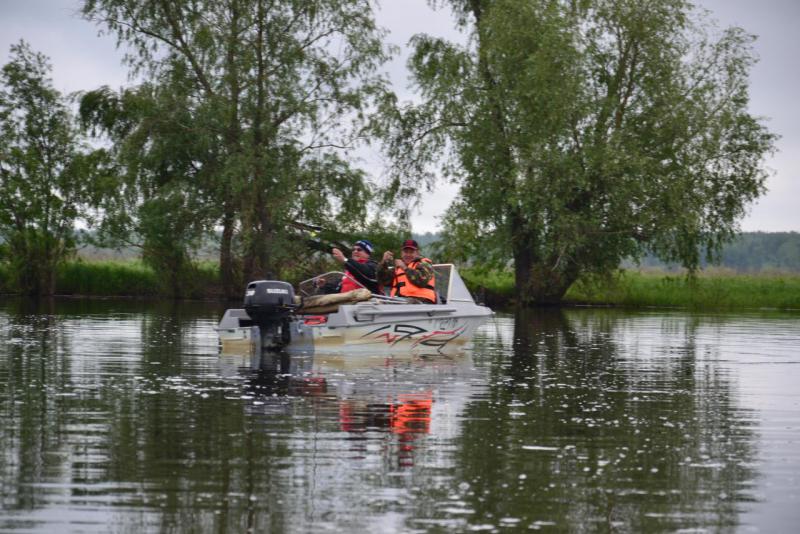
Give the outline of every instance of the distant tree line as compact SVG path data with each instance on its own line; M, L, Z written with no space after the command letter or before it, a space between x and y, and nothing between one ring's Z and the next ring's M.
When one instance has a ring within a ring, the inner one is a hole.
M393 248L411 229L413 206L441 177L460 184L458 197L445 213L441 258L513 267L518 304L556 303L579 276L608 273L625 258L637 260L651 255L693 270L720 255L723 245L734 237L747 206L765 191L764 157L774 150L775 136L747 109L753 37L734 27L720 32L690 1L633 2L628 0L449 0L430 3L452 10L455 25L470 36L465 45L426 35L415 35L408 67L420 98L414 103L398 101L381 70L394 51L375 22L372 0L82 0L80 14L124 45L127 64L140 81L124 88L95 87L77 96L77 107L52 87L47 59L23 43L13 46L0 80L0 258L20 292L43 295L55 292L55 267L75 253L78 227L88 227L87 238L99 247L134 247L172 294L179 297L196 270L198 253L210 240L216 242L221 292L233 297L249 279L290 277L316 269L334 244L343 247L365 235L382 248ZM357 163L353 151L371 141L380 144L388 162L382 179L369 176ZM786 244L774 261L792 258L796 249Z
M743 273L753 273L777 271L782 272L800 272L800 232L746 232L737 235L732 241L723 246L717 263L701 262L701 268L721 267ZM444 263L454 261L447 255L446 248L442 242L443 234L439 232L411 233L412 238L418 241L424 254L436 262ZM622 261L622 266L626 268L645 267L643 268L678 269L679 265L666 263L649 254L637 264L629 260ZM103 249L89 245L81 248L81 255L90 258L101 258L114 257L113 250ZM198 252L198 258L209 260L218 257L218 241L208 240ZM397 248L405 234L398 234L381 237L382 249ZM139 249L130 248L122 250L116 257L123 259L133 259L139 256ZM468 262L474 264L474 259Z
M703 268L714 265L745 273L753 273L768 271L800 272L800 233L794 232L777 232L773 233L757 232L740 233L730 242L723 247L719 255L719 261L713 264L706 261L701 262ZM655 267L668 268L672 266L653 256L648 256L642 260L641 265L645 267Z

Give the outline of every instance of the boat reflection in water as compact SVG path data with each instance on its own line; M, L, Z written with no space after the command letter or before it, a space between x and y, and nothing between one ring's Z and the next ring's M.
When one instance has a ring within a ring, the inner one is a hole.
M468 351L452 354L396 354L392 355L336 354L301 355L269 351L254 351L249 355L220 354L223 376L247 380L245 389L252 398L250 409L257 418L261 413L271 417L304 417L314 422L315 427L333 439L341 440L349 453L348 460L365 460L377 453L389 459L396 469L414 466L416 451L421 441L433 432L437 438L453 437L456 432L454 422L466 403L468 396L470 376L476 374Z
M391 399L386 402L372 402L361 400L339 400L339 420L342 430L353 433L360 433L376 429L383 429L397 436L399 442L398 453L398 462L400 466L409 466L413 465L414 444L417 439L429 433L432 413L433 395L431 391L419 393L398 395L396 399Z

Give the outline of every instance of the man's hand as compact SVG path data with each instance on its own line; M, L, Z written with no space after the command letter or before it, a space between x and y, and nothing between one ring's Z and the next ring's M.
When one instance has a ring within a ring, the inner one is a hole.
M399 268L405 270L407 266L406 265L403 260L400 259L396 259L394 263L396 268Z
M387 250L383 255L382 262L385 263L390 263L393 259L393 253L391 250Z
M346 258L340 249L336 248L332 248L332 254L335 259L343 263L346 261Z

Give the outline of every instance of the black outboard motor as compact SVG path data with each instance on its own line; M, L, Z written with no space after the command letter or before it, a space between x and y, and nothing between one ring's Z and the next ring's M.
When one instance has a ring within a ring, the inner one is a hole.
M289 283L281 281L263 280L249 283L246 289L244 304L245 310L255 325L259 326L262 348L269 349L279 349L285 346L291 341L290 316L295 307L293 287Z

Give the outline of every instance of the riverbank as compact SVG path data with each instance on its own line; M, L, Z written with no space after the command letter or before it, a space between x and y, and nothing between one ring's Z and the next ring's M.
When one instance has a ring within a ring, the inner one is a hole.
M800 274L785 273L741 274L720 270L711 270L700 273L694 280L677 273L624 271L604 281L583 281L575 284L567 293L563 302L568 305L605 305L631 307L677 307L691 309L720 309L725 310L763 308L788 309L800 309ZM94 261L76 260L65 264L58 270L57 285L59 295L172 298L173 291L168 282L159 278L154 271L139 261ZM495 309L514 306L514 281L512 273L505 271L489 271L473 268L465 268L460 271L468 287L483 302ZM218 278L218 268L214 262L204 262L196 266L184 282L179 295L184 298L205 299L221 298L222 293ZM0 293L10 293L9 280L7 272L0 265Z
M56 294L64 296L173 298L174 291L168 280L161 279L154 270L139 261L120 260L87 261L79 259L65 263L58 268L56 280ZM218 268L214 262L201 262L195 266L191 273L185 277L179 296L183 298L220 298L222 294L219 282ZM9 274L0 263L0 293L11 293Z
M572 286L565 296L564 303L568 305L606 305L630 307L675 307L698 310L722 310L767 308L800 310L800 274L784 273L740 274L721 270L702 271L695 279L688 279L685 275L676 273L624 271L604 281L581 281ZM462 274L470 289L492 307L514 306L514 281L512 273L492 271L487 273L473 269L463 269Z

